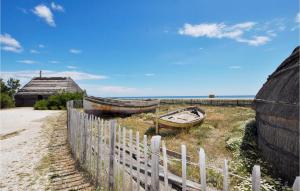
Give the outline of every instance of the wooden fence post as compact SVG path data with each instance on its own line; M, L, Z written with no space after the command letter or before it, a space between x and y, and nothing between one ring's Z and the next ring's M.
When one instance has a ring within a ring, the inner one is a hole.
M140 189L140 152L139 137L139 133L137 130L136 135L136 147L137 151L136 149L137 166L137 191L141 190Z
M83 163L86 167L87 155L87 119L88 115L86 113L84 116L84 130L83 135L84 139L83 142L84 146L83 151Z
M297 176L295 180L292 189L293 187L293 191L300 191L300 176L298 176L298 178Z
M132 190L133 188L133 176L132 169L133 167L132 162L133 164L132 158L133 152L132 137L132 129L130 129L129 132L129 155L130 171L130 179L129 190Z
M122 154L123 166L122 181L122 191L125 191L126 189L125 183L126 167L126 163L125 165L126 161L126 129L127 128L123 127L123 150Z
M160 146L161 136L153 136L151 140L151 176L151 191L159 191L159 164Z
M100 149L101 133L101 127L100 129L101 122L99 117L97 121L98 122L97 125L97 131L98 135L97 144L97 150L98 154L95 156L97 156L96 161L98 162L96 162L97 164L96 169L97 167L96 174L96 188L99 184L99 167L100 169L99 165L100 167L99 161L102 162L99 160L100 156L101 149Z
M89 122L89 127L90 131L89 136L90 140L89 138L89 169L91 173L92 171L92 143L93 137L92 133L93 121L93 117L94 116L90 115Z
M144 135L144 161L145 177L144 176L145 184L145 191L148 191L148 155L147 151L148 151L147 139L147 135Z
M255 165L253 168L252 173L252 191L260 191L260 182L261 176L260 167L259 165Z
M166 169L168 169L167 165L168 167L167 163L167 159L166 146L164 141L162 141L162 147L163 155L163 159L164 175L164 190L166 191L170 190L167 188L169 187L168 184L168 170Z
M104 151L103 146L103 142L104 132L103 134L104 130L103 131L104 127L104 120L102 119L101 118L100 134L100 159L99 172L100 178L99 185L101 185L102 187L103 182L103 178L102 180L104 170L102 170L103 168L103 164L104 154L105 156L103 149Z
M114 153L115 147L115 131L116 121L112 121L111 125L110 126L110 145L109 162L109 191L114 191L114 159L115 151Z
M223 191L228 191L229 189L228 184L229 186L228 181L228 166L226 158L224 161L223 174L224 175L223 180Z
M158 107L156 109L156 134L159 134L159 130L158 121L158 116L160 104L160 100L159 99Z
M182 163L182 190L185 191L186 191L187 187L186 189L186 169L187 171L186 167L187 169L186 162L186 147L185 145L181 145L181 149Z
M120 191L121 181L120 176L121 166L120 168L121 162L121 127L119 124L118 129L118 159L117 172L118 188L117 190Z
M201 148L200 147L199 156L199 166L200 170L201 184L201 191L206 191L206 173L205 158L205 153L203 149Z

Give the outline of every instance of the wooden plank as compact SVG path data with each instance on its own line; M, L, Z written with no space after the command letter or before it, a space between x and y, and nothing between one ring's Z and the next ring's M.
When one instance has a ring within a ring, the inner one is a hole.
M92 140L93 140L92 136L93 138L92 133L92 115L90 115L89 124L89 132L90 130L89 137L89 142L90 140L89 145L89 171L92 172Z
M294 182L293 187L292 186L293 191L300 191L300 176L297 176Z
M185 191L187 190L186 185L186 166L187 168L186 163L186 147L185 145L181 145L182 161L182 190Z
M151 140L151 191L159 191L159 162L160 148L160 144L161 136L153 136Z
M166 146L164 141L162 141L163 156L163 160L164 174L164 190L167 191L169 190L168 181L168 170L167 157Z
M117 171L117 175L118 185L117 190L120 191L121 189L121 183L120 174L121 168L120 169L121 162L120 164L121 158L121 135L122 137L121 132L121 128L119 124L118 129L118 160Z
M145 191L148 191L148 172L147 174L148 170L148 150L147 139L147 135L144 135L144 142L143 140L144 145L143 143L144 149L144 167L145 171L144 175L145 185Z
M223 175L223 191L229 191L228 175L228 163L226 159L224 160Z
M136 145L137 151L136 149L137 157L136 155L137 161L137 191L141 190L140 189L140 167L141 169L140 164L140 148L139 143L140 145L139 138L139 133L137 130L136 135Z
M104 126L104 122L102 118L101 120L100 131L100 152L99 150L100 158L99 173L100 174L99 185L102 185L103 183L103 178L102 180L103 174L103 158L104 160L103 153L103 138L104 134L103 136L104 129L103 131Z
M100 148L100 139L101 141L100 132L100 120L98 117L97 123L98 121L97 126L97 131L98 135L97 140L97 151L98 151L96 163L97 167L95 168L97 168L96 173L96 188L99 184L99 160L101 151Z
M170 156L181 160L181 153L167 149L166 151L168 156ZM187 161L191 161L191 159L192 157L188 155L186 155L186 157ZM162 146L160 149L161 153L162 151Z
M123 155L122 159L123 157L123 166L122 181L122 191L125 191L126 190L125 181L125 174L126 176L125 168L126 152L126 129L127 128L123 127L123 152L122 157Z
M160 104L160 103L159 101L158 106L156 109L156 134L159 134L158 119L158 116Z
M133 150L132 139L132 129L130 129L129 132L129 152L130 168L130 179L129 190L132 190L133 186L133 182L132 171L132 162L133 164L132 157Z
M104 119L102 122L102 130L101 147L101 154L102 158L101 156L102 163L101 161L102 171L102 186L104 190L106 185L105 175L106 165L105 167L106 162L104 161L106 161L105 157L106 153L106 148L105 141L106 131L105 127L106 129L106 122Z
M110 127L110 150L109 157L110 155L109 162L109 189L107 190L111 191L114 191L114 165L115 149L115 130L116 122L117 121L113 120Z
M200 147L199 156L199 166L200 170L201 186L201 191L206 191L206 172L205 157L205 153L203 149L201 148Z
M108 166L107 163L108 161L106 157L107 155L107 147L108 149L107 140L107 131L108 133L107 129L108 125L109 122L105 120L103 122L103 140L102 149L103 147L102 153L103 159L102 157L103 161L103 179L102 183L104 191L105 190L107 190L107 181L108 183L106 174L107 166Z
M260 183L261 176L260 167L259 165L255 165L252 170L252 191L260 191L261 184Z
M84 143L83 156L83 165L86 165L87 155L87 115L84 115L84 137L83 135L84 139Z

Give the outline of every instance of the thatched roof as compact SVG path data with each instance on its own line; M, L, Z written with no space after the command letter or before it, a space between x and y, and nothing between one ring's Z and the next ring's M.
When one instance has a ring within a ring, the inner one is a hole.
M277 69L269 76L267 81L259 91L256 96L254 102L254 107L257 112L272 115L293 119L299 118L299 47L295 48L291 55L283 61Z
M16 95L51 95L59 91L76 92L82 92L82 89L69 77L35 77L28 83L22 88L18 91Z

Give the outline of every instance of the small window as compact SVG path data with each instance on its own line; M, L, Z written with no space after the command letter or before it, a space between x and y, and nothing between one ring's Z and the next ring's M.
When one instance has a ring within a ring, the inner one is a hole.
M42 100L43 98L43 96L42 95L38 95L38 100Z

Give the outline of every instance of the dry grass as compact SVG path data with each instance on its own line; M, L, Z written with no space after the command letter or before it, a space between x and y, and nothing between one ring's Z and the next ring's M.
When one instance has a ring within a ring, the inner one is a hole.
M201 125L193 127L189 131L183 130L160 130L160 134L166 143L167 149L180 152L180 145L184 143L187 147L187 154L192 157L192 161L197 162L198 158L198 152L200 147L204 148L207 156L207 163L213 166L221 167L225 158L230 160L232 157L232 153L225 148L225 141L232 137L239 137L243 136L243 131L241 128L245 122L255 117L255 113L251 108L243 107L232 107L210 106L198 106L205 110L207 117ZM118 118L118 121L121 125L139 132L141 137L145 134L149 135L148 138L155 134L155 126L153 122L156 114L140 114L125 118ZM189 105L162 105L158 114L162 114L172 110L182 108ZM179 174L181 166L175 163L170 166L170 170L178 174ZM194 174L195 172L190 171L190 174ZM195 179L199 176L195 174Z
M18 135L22 132L26 130L25 129L21 129L21 130L16 131L2 135L0 133L0 140L4 140Z

